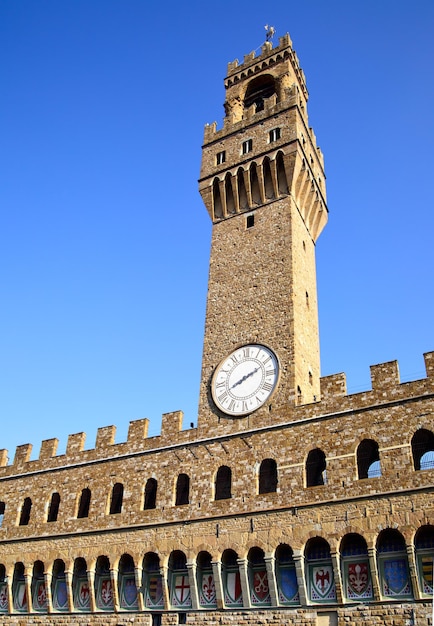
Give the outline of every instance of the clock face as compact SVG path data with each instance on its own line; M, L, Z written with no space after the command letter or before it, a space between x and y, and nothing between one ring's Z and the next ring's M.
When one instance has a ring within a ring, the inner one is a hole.
M245 415L254 411L263 405L271 395L277 383L279 374L279 364L276 356L268 347L257 344L250 344L241 347L234 351L219 365L214 374L211 384L212 397L217 407L227 414L235 416Z

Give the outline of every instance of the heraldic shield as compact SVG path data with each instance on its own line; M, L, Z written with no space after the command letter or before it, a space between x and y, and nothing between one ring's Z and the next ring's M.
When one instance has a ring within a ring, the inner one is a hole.
M5 583L0 583L0 613L4 613L8 612L8 603L7 588L7 584Z
M160 608L164 606L163 593L162 578L160 574L149 574L147 580L148 580L146 588L145 603L146 607L151 608Z
M99 579L98 591L97 594L96 601L98 608L104 610L108 610L113 608L113 591L111 578L104 576Z
M336 598L333 570L331 565L319 565L317 566L312 566L310 571L311 575L311 599L314 601L320 601L325 599L330 600L335 600Z
M187 574L174 574L172 580L172 592L171 594L172 598L171 602L173 606L178 607L183 607L187 608L191 607L191 597L189 580Z
M299 602L299 597L298 586L295 568L281 568L279 571L278 581L279 579L279 601L284 604L294 603L295 604Z
M372 598L373 594L369 568L368 561L361 561L359 562L353 562L346 564L345 570L346 574L346 594L349 599L355 600Z
M383 561L383 570L384 574L383 585L383 591L385 596L397 596L408 595L411 593L411 589L409 579L407 563L405 558L400 558L396 559Z
M33 594L33 610L38 611L45 612L47 605L47 596L45 582L44 580L38 580L36 583Z
M203 573L201 577L200 596L200 604L203 606L212 607L216 607L216 593L213 575L210 573Z
M260 604L265 605L270 604L271 600L269 591L268 578L267 573L265 567L264 569L253 571L252 582L251 600L253 605L257 605Z
M122 576L122 581L120 603L121 607L126 610L134 610L138 608L137 588L134 574Z
M28 608L26 586L24 581L17 581L16 587L13 600L14 610L21 612L27 612Z
M241 584L239 571L235 571L231 572L227 572L226 578L225 589L225 604L228 606L241 606L243 605Z
M74 597L74 605L77 610L82 611L90 611L90 593L89 586L87 578L78 578L77 583L75 590Z
M64 611L68 610L68 606L67 589L66 582L64 578L56 579L55 586L53 596L53 607L58 611Z

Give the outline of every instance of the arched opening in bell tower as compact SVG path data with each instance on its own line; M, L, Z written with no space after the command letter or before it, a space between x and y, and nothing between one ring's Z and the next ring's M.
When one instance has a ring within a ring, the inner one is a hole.
M250 82L247 88L244 100L244 108L245 110L249 108L253 105L255 105L255 113L264 110L264 101L277 93L275 80L273 76L266 74L258 77Z

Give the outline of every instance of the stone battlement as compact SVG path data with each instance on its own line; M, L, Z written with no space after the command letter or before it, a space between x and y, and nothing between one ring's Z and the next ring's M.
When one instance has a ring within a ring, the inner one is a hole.
M239 64L237 59L232 62L228 63L227 77L225 81L225 86L228 87L239 80L252 75L257 72L272 66L282 60L288 58L291 62L293 69L296 74L303 89L304 94L307 100L308 95L304 73L300 66L300 63L296 53L292 47L292 42L288 33L279 38L279 43L274 49L271 42L265 42L261 48L261 54L257 57L254 51L244 56L243 64Z
M17 446L12 463L8 465L8 450L0 450L0 479L21 474L37 472L96 462L161 450L186 446L213 439L227 438L232 435L227 432L219 437L204 436L197 428L183 429L183 411L177 411L163 414L160 436L148 437L149 420L147 418L131 421L126 442L115 443L116 425L98 427L95 448L85 450L86 433L82 432L69 435L65 454L56 455L59 440L55 438L42 441L38 459L30 460L33 447L30 443ZM321 378L321 400L304 405L302 398L300 405L276 412L273 416L273 423L264 426L264 431L292 422L321 420L331 415L338 417L341 413L362 411L374 407L407 400L434 393L434 352L424 353L426 378L403 383L400 382L398 362L392 361L370 366L372 389L355 394L347 395L346 378L344 372ZM240 432L238 428L234 435L239 436Z

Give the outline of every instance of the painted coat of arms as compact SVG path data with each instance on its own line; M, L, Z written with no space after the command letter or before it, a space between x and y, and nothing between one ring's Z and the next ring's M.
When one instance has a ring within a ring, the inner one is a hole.
M321 565L311 567L311 600L317 601L326 599L331 600L335 600L336 598L333 570L331 565Z
M270 602L270 597L268 581L267 573L265 569L259 570L253 572L252 589L252 604L266 604Z
M372 588L370 578L368 563L366 562L354 562L347 565L347 597L351 599L368 598L372 597Z
M225 604L232 606L242 606L242 593L240 577L239 571L232 572L228 572L226 577L225 594Z
M212 607L216 606L216 592L215 588L213 575L210 573L203 573L202 576L200 592L200 604L204 606Z
M173 580L172 603L174 606L191 607L191 601L190 586L189 582L188 575L184 574L174 575Z

